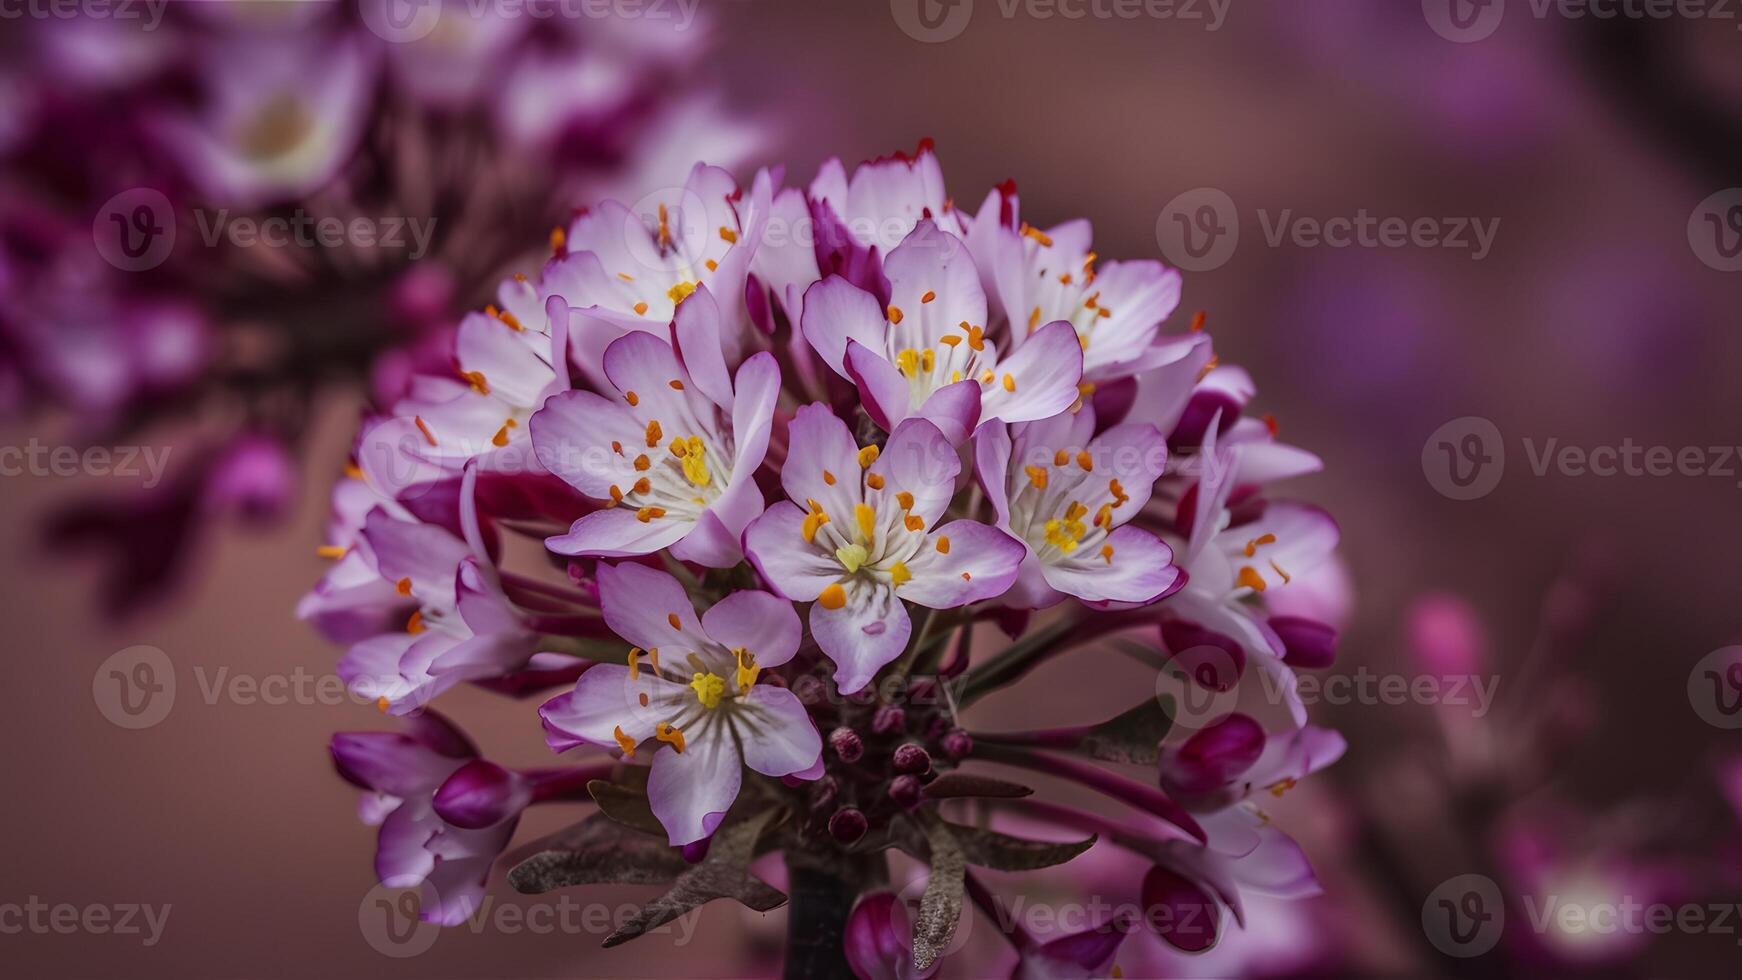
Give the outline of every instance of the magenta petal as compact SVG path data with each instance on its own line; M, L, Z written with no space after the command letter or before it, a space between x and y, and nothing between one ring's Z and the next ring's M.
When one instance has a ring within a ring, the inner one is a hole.
M532 801L531 785L516 773L483 759L474 759L454 772L436 791L433 800L434 811L446 822L465 829L483 829L515 817Z
M1321 669L1331 666L1335 659L1337 648L1337 630L1324 623L1298 616L1272 616L1267 623L1282 641L1285 651L1284 661L1288 666L1298 669Z
M1152 868L1142 881L1142 900L1148 925L1165 941L1176 948L1189 953L1204 952L1217 942L1221 908L1212 896L1193 882L1171 870L1158 865Z
M908 382L895 367L878 354L854 341L848 341L846 360L849 376L855 383L864 399L864 407L875 423L886 429L891 429L909 416L910 398Z
M884 891L863 896L851 912L842 941L843 949L849 965L859 980L910 980L913 974L908 934L909 928L906 910L895 893Z
M1162 764L1163 787L1176 795L1197 795L1211 792L1228 785L1250 769L1259 758L1266 745L1265 733L1260 725L1248 716L1236 713L1196 733L1176 749L1165 753Z

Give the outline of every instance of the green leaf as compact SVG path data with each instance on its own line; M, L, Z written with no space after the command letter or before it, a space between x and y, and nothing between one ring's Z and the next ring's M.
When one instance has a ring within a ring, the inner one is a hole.
M655 838L626 827L597 812L575 825L520 849L517 854L528 855L511 869L507 878L516 891L537 894L565 887L594 884L665 884L673 881L689 867L678 851L666 845L663 837Z
M988 830L951 824L950 829L961 848L965 860L974 865L1002 871L1030 871L1064 864L1086 851L1098 841L1095 834L1083 841L1058 843L1028 840Z
M603 944L607 948L622 944L718 898L731 898L757 911L768 911L786 903L786 896L748 872L747 865L755 853L757 842L776 811L764 808L755 815L720 828L712 838L706 859L679 875L670 890L641 908L627 923L607 937Z
M1034 792L1030 787L976 774L954 770L940 775L924 787L924 795L931 799L976 798L997 798L1006 799L1026 797Z
M943 954L953 936L962 911L965 891L965 858L951 825L935 820L927 823L924 829L929 853L928 861L930 868L918 915L914 923L912 953L915 970L924 972Z

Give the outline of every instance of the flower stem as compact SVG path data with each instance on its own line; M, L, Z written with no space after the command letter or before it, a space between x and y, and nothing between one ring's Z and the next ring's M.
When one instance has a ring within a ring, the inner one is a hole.
M850 980L854 975L845 958L844 941L847 922L861 890L867 883L870 869L859 859L826 860L789 849L786 858L789 881L787 944L783 976L788 980Z

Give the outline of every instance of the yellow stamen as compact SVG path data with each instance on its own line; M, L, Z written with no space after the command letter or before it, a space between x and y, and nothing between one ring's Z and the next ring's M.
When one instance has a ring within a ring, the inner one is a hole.
M909 514L904 520L904 525L908 531L915 532L922 531L925 526L924 519L918 516Z
M628 651L627 662L630 672L630 677L632 681L639 679L640 673L639 657L642 651L637 647L633 647Z
M911 492L906 491L902 491L897 493L896 497L898 505L904 510L910 510L914 505L915 498Z
M695 486L708 486L711 482L711 475L706 465L706 454L705 447L700 437L691 435L686 441L686 451L682 456L681 464L685 477Z
M680 304L696 291L699 283L687 282L679 282L670 289L667 294L674 304Z
M846 598L844 590L837 582L826 587L819 596L818 603L824 608L830 610L837 610L845 606Z
M1044 489L1047 487L1048 477L1046 470L1041 467L1030 465L1024 467L1025 471L1029 477L1032 485L1038 489Z
M821 526L829 522L828 516L820 511L816 511L806 515L801 526L801 533L806 543L814 543L815 537Z
M650 469L651 465L651 459L645 454L639 454L633 462L634 469L638 471L644 472Z
M912 579L912 574L903 562L897 561L889 569L892 587L898 587Z
M875 444L861 448L857 456L857 460L861 468L867 468L873 464L879 458L880 450Z
M1253 557L1258 547L1270 544L1275 543L1277 539L1273 533L1267 533L1256 538L1249 540L1244 547L1244 553L1246 557Z
M396 584L396 590L399 595L409 597L412 593L412 580L408 577L402 577Z
M744 648L740 647L732 650L737 664L736 682L740 694L748 693L755 683L759 676L761 668L756 664L754 654Z
M881 474L875 473L867 473L865 479L867 487L874 490L880 490L884 488L885 484L885 479Z
M633 758L636 742L625 734L619 725L614 728L613 735L625 758Z
M869 552L865 545L858 543L851 543L836 549L835 556L849 574L856 573L863 565L869 556Z
M340 559L346 556L349 549L343 546L333 545L323 545L316 548L317 556L328 559Z
M1093 471L1093 457L1087 450L1083 450L1077 455L1076 459L1080 468L1086 472Z
M649 506L640 508L636 513L637 520L643 523L649 523L651 520L664 517L666 512L663 508Z
M420 610L412 613L407 622L405 629L408 634L415 635L422 633L425 629L422 615Z
M461 371L460 376L467 381L475 392L482 395L490 395L490 389L485 376L482 372L474 371Z
M1055 452L1053 465L1056 467L1065 467L1071 458L1068 450L1060 449Z
M710 709L717 708L726 688L725 680L715 673L694 673L691 685L703 707Z
M867 504L855 504L855 520L861 535L867 541L873 538L875 526L875 510Z
M1251 588L1255 591L1262 592L1266 589L1266 585L1260 574L1252 566L1243 566L1239 571L1237 579L1240 585Z
M950 538L946 535L942 535L938 537L936 544L936 550L942 554L948 554L950 550Z

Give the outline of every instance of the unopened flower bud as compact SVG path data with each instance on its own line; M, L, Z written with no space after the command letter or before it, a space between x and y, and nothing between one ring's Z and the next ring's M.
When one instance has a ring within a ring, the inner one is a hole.
M868 822L864 814L856 808L849 807L838 810L830 817L828 827L830 834L840 843L851 844L859 840L865 833L868 828Z
M877 734L887 734L904 730L906 725L906 713L901 707L893 705L882 705L875 710L872 722L872 730Z
M915 807L921 802L923 786L918 777L913 775L902 775L895 778L890 784L888 793L890 800L904 809L911 809Z
M931 758L924 748L916 743L909 742L897 747L893 755L894 769L899 773L923 773L931 767Z
M838 757L845 763L854 763L862 757L864 749L863 742L859 735L851 729L843 726L833 730L829 737L830 744Z
M971 736L964 730L957 728L949 731L942 737L942 746L949 759L958 761L966 757L972 752L973 744Z

